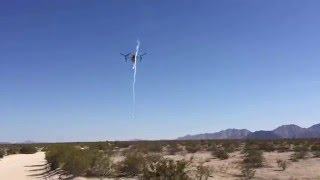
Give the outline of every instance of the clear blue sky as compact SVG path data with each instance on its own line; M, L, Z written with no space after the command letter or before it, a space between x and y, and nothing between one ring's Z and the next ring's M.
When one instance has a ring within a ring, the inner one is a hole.
M183 135L217 131L227 128L246 128L250 130L271 130L279 125L292 123L305 127L320 122L320 20L319 1L284 0L280 1L260 0L215 0L196 1L192 0L136 1L132 0L88 1L82 0L54 1L32 0L26 1L8 0L0 3L0 141L69 141L118 140L138 138L145 139L175 138ZM149 53L138 67L136 89L136 119L132 119L132 67L118 53L133 51L138 37L141 42L141 51Z

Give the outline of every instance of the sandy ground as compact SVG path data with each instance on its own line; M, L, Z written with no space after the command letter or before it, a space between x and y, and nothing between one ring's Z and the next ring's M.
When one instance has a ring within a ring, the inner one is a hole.
M281 153L274 152L266 153L266 151L263 155L265 159L264 167L256 169L255 179L260 180L320 180L320 158L307 158L294 163L289 160L291 152ZM6 156L2 159L0 159L0 180L37 180L41 179L54 180L59 179L55 172L46 173L46 163L43 152L39 152L35 154L26 155L22 154ZM240 179L240 163L242 159L242 155L239 152L231 153L229 159L225 160L214 159L209 152L199 152L201 153L169 156L165 157L179 160L184 159L189 160L192 155L194 164L202 162L213 170L213 177L208 178L212 180L221 180L219 179L233 180ZM277 166L276 159L288 160L289 164L286 170L283 171ZM74 178L77 180L85 180L88 178ZM115 159L118 161L123 157L119 157ZM97 178L89 178L92 180L99 179Z
M39 153L31 154L21 154L5 156L3 159L0 159L0 180L28 180L39 179L35 176L40 172L44 172L43 167L45 166L43 166L46 162L44 158L45 157L44 152L37 152ZM43 168L41 169L38 168Z

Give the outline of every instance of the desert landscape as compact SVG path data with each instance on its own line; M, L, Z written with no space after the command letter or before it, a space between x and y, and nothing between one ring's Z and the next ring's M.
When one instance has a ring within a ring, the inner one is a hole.
M0 180L204 180L320 180L320 33L320 0L200 0L164 0L160 1L138 0L81 1L77 0L59 1L29 0L3 0L0 6Z
M46 144L16 145L2 145L1 150L5 156L0 161L0 179L95 179L153 179L157 180L168 179L188 180L195 179L201 180L206 179L259 179L263 180L276 179L282 180L297 179L297 180L304 179L309 180L320 179L320 142L316 139L283 139L281 140L210 140L158 141L96 142L74 143Z

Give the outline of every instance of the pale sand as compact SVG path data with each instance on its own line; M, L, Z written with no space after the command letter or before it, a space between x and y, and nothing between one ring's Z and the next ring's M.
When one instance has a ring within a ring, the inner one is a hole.
M40 179L33 175L41 174L40 173L44 172L43 168L46 167L43 165L47 162L45 160L45 156L44 152L38 152L34 154L21 154L5 156L4 158L0 159L0 180L27 180Z

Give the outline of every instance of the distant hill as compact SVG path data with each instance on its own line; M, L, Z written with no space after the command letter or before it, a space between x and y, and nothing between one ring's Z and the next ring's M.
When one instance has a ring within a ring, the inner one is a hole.
M247 136L244 138L249 139L281 139L282 137L276 134L272 131L256 131L252 133L251 133Z
M293 138L320 138L320 123L312 126L308 128L303 128L293 124L285 125L280 126L275 129L271 131L260 131L250 132L249 130L243 129L228 129L213 133L208 133L192 135L188 135L181 137L178 138L178 140L190 140L213 139L270 139Z
M315 125L314 125L308 128L309 131L320 133L320 123Z
M273 132L283 138L300 138L304 136L308 130L306 128L302 128L296 125L292 124L288 125L283 125L273 130Z
M242 139L247 136L247 135L251 133L249 130L245 129L227 129L219 132L213 133L209 133L194 135L189 135L182 137L178 138L178 140L192 140L209 139Z

